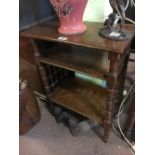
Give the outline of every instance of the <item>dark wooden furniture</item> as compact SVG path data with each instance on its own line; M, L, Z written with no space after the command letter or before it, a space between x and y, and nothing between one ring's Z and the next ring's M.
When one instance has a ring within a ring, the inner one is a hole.
M19 133L22 134L26 133L29 130L39 121L41 116L39 107L37 101L33 92L29 85L27 80L22 80L22 78L20 82L19 93Z
M132 141L136 141L134 140L135 132L135 56L134 49L131 53L128 63L127 71L126 76L126 82L128 82L129 87L133 87L133 88L128 98L129 98L128 101L129 105L127 112L128 116L125 127L124 132L125 136Z
M38 92L42 94L45 94L44 88L43 88L41 79L39 73L35 64L34 53L33 49L31 45L31 43L29 39L24 37L19 37L19 63L20 77L23 79L25 79L29 81L29 84L32 90Z
M134 139L135 135L135 84L133 88L133 89L130 95L129 94L130 99L129 101L130 103L128 113L128 117L126 122L126 126L125 127L124 132L127 138L131 140L131 141L135 141L135 137ZM129 85L133 85L135 80L135 59L129 59L128 67L126 76L126 80L131 84Z
M105 142L109 139L112 117L116 105L119 105L122 98L122 93L124 84L125 76L127 65L130 49L130 44L134 35L134 25L125 25L125 28L132 32L132 36L130 40L120 41L114 41L102 38L98 35L98 30L102 27L102 23L98 23L86 22L87 30L85 34L65 36L67 40L63 40L61 35L57 32L58 22L52 20L37 25L22 32L20 35L30 38L35 52L36 64L38 66L44 85L48 99L49 104L53 106L56 104L58 104L67 108L84 116L92 119L102 124L104 128L104 136L103 138ZM75 78L74 73L75 71L78 72L102 79L107 79L107 88L102 88L91 83Z
M133 135L134 137L133 133L135 122L135 92L132 96L132 99L129 111L128 116L127 122L125 130L125 134L128 139L133 139Z

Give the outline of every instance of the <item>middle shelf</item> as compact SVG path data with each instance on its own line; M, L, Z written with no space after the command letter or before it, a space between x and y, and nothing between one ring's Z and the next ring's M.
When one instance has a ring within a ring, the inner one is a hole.
M106 96L107 92L106 89L104 89L98 86L88 82L81 80L77 78L70 78L65 81L52 92L52 94L51 101L67 108L82 115L86 117L94 120L100 123L103 123L104 115L106 107Z
M102 79L103 79L107 72L109 72L109 67L110 63L108 59L107 53L102 51L103 52L99 52L95 49L85 48L81 48L77 46L63 46L59 45L58 47L54 48L48 52L43 56L39 59L42 63L51 65L69 70L82 73L85 74Z

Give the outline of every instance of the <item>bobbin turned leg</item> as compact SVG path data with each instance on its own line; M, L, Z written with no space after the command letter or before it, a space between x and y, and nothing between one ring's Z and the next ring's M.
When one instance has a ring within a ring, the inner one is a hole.
M118 78L117 74L116 69L118 65L117 56L116 54L109 54L110 64L109 74L107 79L108 93L106 104L105 118L103 123L104 129L104 134L103 138L104 142L107 142L110 136L111 125L112 121L112 113L116 95L116 87L118 82Z
M127 66L129 54L128 50L127 48L124 60L119 54L109 54L110 64L109 74L108 77L107 81L108 87L108 94L107 98L106 107L105 118L103 123L104 127L104 141L107 142L109 138L110 134L110 132L112 121L112 117L115 112L116 112L116 108L118 110L118 108L117 108L120 104L122 99L123 92L125 80L125 77Z
M35 60L37 66L40 73L41 77L45 90L45 91L47 98L48 104L46 105L50 106L54 106L53 105L50 101L51 95L50 86L48 82L48 77L47 79L46 71L44 67L40 62L39 59L41 55L40 54L39 49L37 43L37 41L33 39L31 41L33 47Z
M104 129L104 136L103 138L104 142L107 142L110 136L111 124L112 124L113 108L115 103L117 102L116 97L117 92L116 88L117 84L118 81L117 76L115 77L109 77L107 81L109 89L108 87L108 94L106 104L105 118L103 123Z

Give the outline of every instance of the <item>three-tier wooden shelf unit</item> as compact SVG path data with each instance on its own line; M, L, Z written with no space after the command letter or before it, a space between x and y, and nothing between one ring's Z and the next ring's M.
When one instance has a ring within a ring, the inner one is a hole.
M59 34L57 30L58 26L58 21L54 20L50 20L34 26L20 33L21 36L28 37L30 38L34 50L34 54L39 71L41 76L48 100L51 105L57 104L69 109L82 115L86 117L94 120L98 122L103 125L104 130L104 134L103 138L105 142L108 140L110 134L110 130L112 118L114 111L120 103L122 99L122 94L125 78L125 76L130 49L130 45L132 40L134 36L134 25L125 25L125 28L133 33L129 40L121 41L115 41L100 37L98 33L99 29L102 28L102 23L88 22L85 23L87 30L84 34L72 35L66 36ZM105 88L96 85L92 83L75 77L75 72L77 72L101 79L107 80L107 87Z

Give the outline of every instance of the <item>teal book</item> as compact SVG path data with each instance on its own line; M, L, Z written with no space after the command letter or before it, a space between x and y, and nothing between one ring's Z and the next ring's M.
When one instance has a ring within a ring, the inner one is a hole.
M106 86L106 80L104 80L93 77L83 74L75 72L75 77L83 80L88 81L92 83L105 88Z

